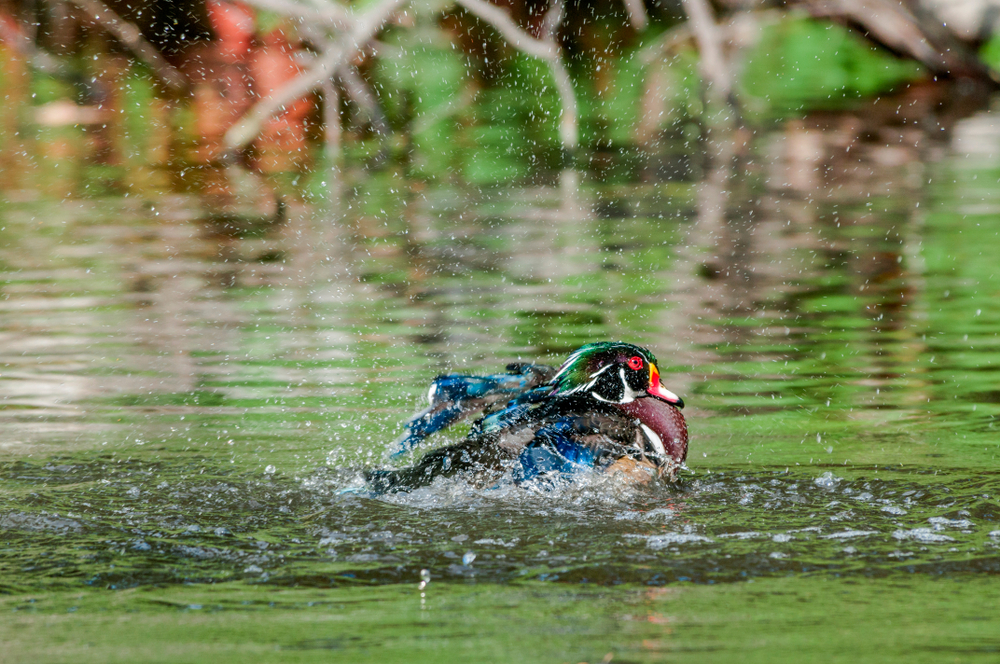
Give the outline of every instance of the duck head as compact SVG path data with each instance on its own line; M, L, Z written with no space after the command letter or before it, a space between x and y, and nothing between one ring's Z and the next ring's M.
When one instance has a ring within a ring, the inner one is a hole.
M625 404L642 397L654 397L678 408L684 408L682 399L662 386L655 358L648 350L634 345L620 342L598 342L583 346L572 353L562 365L549 384L553 386L553 396L566 396L576 394L587 396L606 403Z
M600 342L585 345L570 355L550 382L553 396L581 395L610 404L639 421L642 438L637 444L641 458L652 462L661 476L667 474L672 481L676 476L676 472L686 459L688 444L688 434L685 420L680 410L685 405L681 398L661 385L656 359L647 349L621 342Z

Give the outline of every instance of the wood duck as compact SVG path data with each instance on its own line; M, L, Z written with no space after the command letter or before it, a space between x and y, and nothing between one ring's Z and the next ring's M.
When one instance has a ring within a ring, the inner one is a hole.
M655 357L644 348L622 342L599 342L585 345L571 354L558 370L540 364L511 364L504 374L484 376L445 375L435 378L428 393L429 407L408 420L391 456L400 457L430 435L460 420L482 413L463 441L427 453L412 466L394 470L369 470L364 474L369 487L376 493L407 491L430 484L437 478L470 472L477 484L492 483L509 471L513 482L548 481L585 472L620 473L643 482L656 475L674 481L687 455L688 437L682 399L662 386Z

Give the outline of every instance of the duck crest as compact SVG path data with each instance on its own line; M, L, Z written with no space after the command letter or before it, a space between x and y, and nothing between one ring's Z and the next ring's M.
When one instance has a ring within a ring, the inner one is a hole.
M643 348L622 342L597 342L584 345L572 353L560 367L556 374L549 383L552 387L551 396L566 396L584 392L593 388L607 371L612 370L616 362L622 362L629 356L638 355L654 366L657 360L650 352ZM614 376L615 381L619 378Z

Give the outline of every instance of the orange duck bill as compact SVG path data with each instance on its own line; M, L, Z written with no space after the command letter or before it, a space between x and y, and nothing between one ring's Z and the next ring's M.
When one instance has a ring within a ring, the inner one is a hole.
M650 380L646 392L651 396L664 401L673 406L680 408L684 408L684 402L680 397L663 387L660 381L660 374L655 364L650 363Z

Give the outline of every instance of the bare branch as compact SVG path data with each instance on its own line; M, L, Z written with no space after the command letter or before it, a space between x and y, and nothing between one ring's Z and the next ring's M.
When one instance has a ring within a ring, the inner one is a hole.
M564 0L552 0L552 3L545 15L541 26L540 39L551 42L555 42L557 37L557 31L562 22L565 17L565 4Z
M151 68L156 76L167 86L177 92L185 92L189 85L185 76L165 60L158 50L144 38L138 28L133 24L124 20L99 0L68 0L84 11L94 20L108 31Z
M567 70L561 58L556 58L551 63L552 73L556 87L563 105L563 111L560 123L560 136L564 147L569 150L576 149L578 142L578 116L577 103L571 79Z
M543 39L536 39L515 24L513 20L506 12L484 0L457 0L458 4L482 20L490 24L514 47L529 55L546 61L550 66L556 89L562 104L562 115L559 128L560 136L563 146L568 150L576 149L578 142L578 116L577 103L571 79L562 59L556 33L563 16L564 7L563 0L555 0L543 21Z
M380 106L377 99L370 89L368 84L360 75L354 66L343 66L338 72L338 77L348 95L366 112L375 132L382 136L386 136L391 132L387 119Z
M644 31L648 25L648 16L646 12L643 0L623 0L623 3L629 16L630 23L635 31Z
M252 107L240 122L229 129L224 138L224 148L228 151L241 149L254 140L267 120L284 109L285 105L311 92L334 74L361 47L368 43L397 9L408 0L383 0L353 21L351 30L336 44L327 49L308 70L302 73L273 95L260 101Z
M815 17L831 18L861 27L866 37L895 51L915 59L936 74L948 76L968 76L997 79L999 75L991 70L963 44L958 41L939 21L929 20L921 14L896 1L878 0L801 0L801 4Z
M323 114L326 146L332 169L336 172L339 168L342 137L340 115L340 101L338 92L331 79L325 79L321 85L321 92L323 96Z
M485 22L491 25L513 46L529 55L549 61L558 56L558 52L554 47L553 43L536 39L514 23L513 19L502 9L483 0L457 0L458 4Z
M718 27L715 22L712 11L705 0L681 0L687 14L700 51L700 68L704 77L714 93L719 99L727 100L731 91L731 83L725 59L722 52L722 45Z
M689 22L684 22L669 29L660 34L653 42L644 47L638 52L638 56L645 67L659 61L665 56L676 50L693 42L694 37Z

